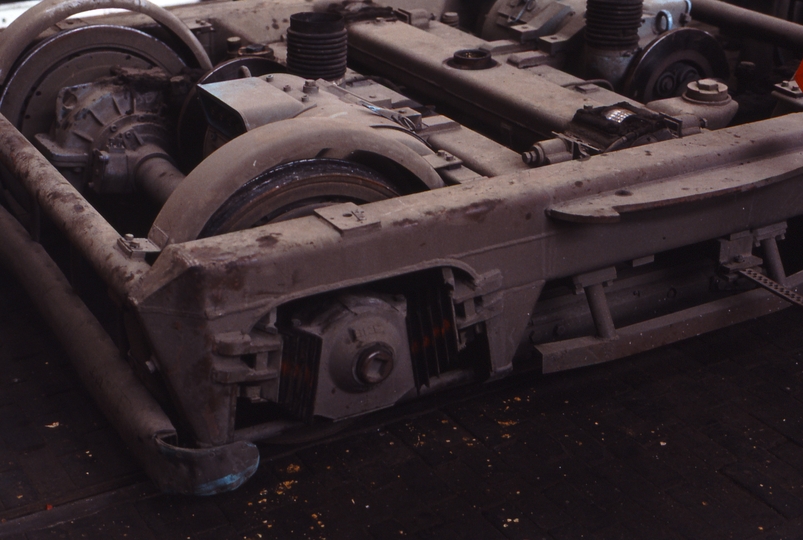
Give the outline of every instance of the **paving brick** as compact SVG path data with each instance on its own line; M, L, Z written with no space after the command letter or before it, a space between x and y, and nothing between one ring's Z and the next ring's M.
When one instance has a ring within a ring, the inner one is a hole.
M614 444L627 436L623 429L613 419L615 414L620 413L626 413L625 408L618 403L609 407L605 407L601 410L582 410L569 415L571 422L590 436L601 445L606 446Z
M625 500L609 507L608 511L617 524L620 531L623 529L629 533L627 537L635 539L649 538L651 540L673 540L679 537L677 533L671 530L666 522L662 520L653 512L630 500Z
M0 437L6 448L17 452L21 451L34 450L45 446L45 441L35 428L30 418L29 419L21 404L12 404L0 408Z
M229 525L224 525L222 526L207 530L199 533L195 533L187 537L180 539L189 538L189 540L239 540L244 535Z
M19 455L20 468L25 472L26 476L43 500L53 500L61 497L73 491L76 487L66 472L60 465L50 451L50 445L44 448L28 452L24 452Z
M647 507L660 505L663 501L660 490L652 483L645 478L629 465L629 461L621 460L615 460L600 465L594 468L595 475L596 474L618 488L622 493L632 501L637 501Z
M719 524L710 523L671 498L667 497L664 503L655 509L656 522L664 523L667 529L679 536L690 540L701 539L719 539L724 537L724 534L719 531Z
M629 534L626 530L622 530L619 525L611 525L595 531L587 531L583 525L577 522L573 522L550 532L551 537L557 540L573 540L579 538L594 540L614 540L618 538L626 538L629 536L621 536ZM616 526L617 532L612 531Z
M542 529L548 531L572 522L572 518L567 512L562 509L562 505L555 504L542 493L535 491L524 491L522 497L516 503L517 507L521 509L533 523Z
M281 517L274 522L276 526L285 530L288 534L287 538L318 538L330 535L331 531L326 529L331 529L338 523L327 523L328 519L326 515L313 511L306 507L301 505L296 505L281 510ZM360 529L360 526L353 526L362 522L358 519L355 519L352 523L352 528L355 533L355 537L359 537L357 533ZM345 520L340 520L341 524L350 524Z
M246 530L242 531L238 531L232 536L224 538L226 540L284 540L291 538L286 530L282 526L280 522L273 520L266 523L261 523Z
M516 442L499 455L500 459L510 466L515 468L518 473L511 478L519 478L536 487L542 488L553 485L562 479L561 464L569 458L563 453L562 447L550 439L549 442L554 443L560 450L561 454L559 458L548 460L539 458L530 448L537 449L537 445L530 445L523 442ZM511 479L504 479L503 483Z
M803 446L803 416L794 414L793 411L803 405L781 389L766 384L758 386L748 391L744 406L750 407L750 414L782 435L798 444Z
M452 514L453 520L438 526L417 533L415 537L424 540L501 540L507 538L500 532L489 522L481 516L477 515L466 509L465 511Z
M798 519L790 521L781 526L774 528L768 532L763 529L758 530L756 535L752 538L755 540L803 540L803 519Z
M539 424L528 424L519 434L516 438L519 450L526 449L530 459L545 463L547 463L567 458L569 455L563 444L553 436L553 430L546 428ZM513 452L517 451L514 447Z
M483 512L486 518L505 538L513 540L537 540L542 539L546 540L550 538L549 534L534 523L519 510L514 507L503 505Z
M752 495L774 509L786 518L793 518L803 515L803 500L795 496L770 478L753 467L741 464L733 464L723 468L722 472L746 490Z
M184 496L175 496L171 497L157 497L140 501L135 504L135 508L147 526L157 538L177 538L183 535L189 535L228 524L228 520L212 499Z
M683 447L689 449L691 455L707 464L712 470L718 470L722 467L737 460L736 456L696 429L687 429L674 434L670 439L673 445Z
M419 460L411 460L403 464L393 468L401 482L425 504L434 504L451 495L451 491L448 485Z
M460 407L458 408L450 408L448 413L451 418L460 425L475 439L481 442L490 448L495 449L508 446L515 440L515 436L508 431L500 430L500 424L498 420L486 416L479 408Z
M60 466L64 469L75 486L81 488L89 486L110 478L116 478L139 473L140 469L133 461L114 431L107 427L107 430L91 433L82 439L84 444L77 450L58 458Z
M621 421L625 434L632 438L642 445L648 445L658 441L667 434L681 429L682 425L674 415L675 406L658 398L635 400L623 403L630 414L624 412L614 415L612 422Z
M390 519L385 521L367 526L368 533L376 540L380 540L392 538L402 538L408 535L405 532L404 527L400 522L395 519Z
M250 481L244 484L238 491L239 497L220 496L215 498L216 505L225 516L228 522L238 529L247 528L256 523L261 523L272 510L291 504L282 488L284 487L269 468L261 467ZM277 490L282 491L282 495L276 494Z
M788 441L769 449L771 453L796 470L798 473L803 474L803 447L793 442Z
M11 469L3 472L0 476L0 502L4 509L11 509L39 501L39 495L26 474L20 469Z
M748 533L742 519L726 506L716 499L707 491L695 486L685 484L671 489L666 492L671 498L695 514L707 523L716 524L716 536L722 538L743 538Z
M803 493L803 474L795 468L777 457L768 451L763 451L760 455L760 459L750 464L761 472L765 474L779 485L786 489L796 496L800 497Z
M70 537L69 531L62 529L49 529L27 533L25 535L26 540L71 540Z
M99 513L91 520L82 520L73 524L60 525L56 528L62 528L68 530L70 540L92 538L127 538L149 540L158 538L148 527L133 506L128 504L111 508ZM174 538L187 537L182 534L175 534Z
M595 505L585 496L567 482L561 482L544 491L544 495L553 503L575 520L583 522L587 530L592 531L611 525L611 516L601 508Z
M100 429L105 429L109 427L109 423L92 400L80 387L72 391L48 397L43 404L43 411L39 420L50 420L44 416L57 415L51 420L60 422L61 426L77 435L84 435ZM57 434L60 430L52 430Z
M576 459L590 464L601 462L609 457L603 446L587 433L581 429L570 425L563 429L553 434L553 438L562 445L566 452Z
M628 461L629 466L658 488L664 490L675 486L682 482L683 478L672 466L661 451L662 447L658 446ZM669 437L668 445L673 439Z
M788 351L792 351L803 348L803 336L800 335L799 328L799 323L794 316L787 313L781 312L757 319L751 326L750 331L755 335L783 350Z
M564 466L565 480L590 501L597 506L604 509L617 503L622 498L622 492L613 484L601 476L594 473L591 465L579 460L571 460Z
M442 413L428 415L414 423L395 424L389 428L391 432L423 458L430 465L435 466L446 461L455 459L454 448L468 433L456 426L452 420Z
M449 486L453 493L475 507L484 509L499 505L505 500L506 494L474 472L471 467L458 460L444 463L435 468L436 473Z
M722 378L728 381L733 385L741 389L748 388L757 384L759 381L751 371L745 366L734 360L734 356L730 355L727 361L718 363L714 365L706 366L705 370L713 376Z

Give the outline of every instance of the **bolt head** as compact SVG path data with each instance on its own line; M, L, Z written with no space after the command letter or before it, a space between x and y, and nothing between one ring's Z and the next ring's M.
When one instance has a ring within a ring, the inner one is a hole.
M697 81L688 82L687 88L682 97L693 102L720 103L728 102L731 99L728 93L728 86L713 79L701 79Z
M712 79L702 79L697 81L697 85L700 90L707 91L719 91L719 83Z
M361 351L356 364L355 375L359 382L368 385L376 385L388 378L394 367L394 355L392 349L385 344L377 343L366 348Z

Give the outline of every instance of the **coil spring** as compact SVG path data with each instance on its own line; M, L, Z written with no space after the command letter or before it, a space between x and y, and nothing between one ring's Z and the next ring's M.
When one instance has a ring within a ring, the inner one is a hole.
M643 0L587 0L586 23L585 35L587 45L598 49L613 50L629 50L636 49L638 45L638 31L641 25L643 6Z
M309 79L319 79L334 80L340 78L345 74L347 61L347 34L343 17L335 13L323 13L303 12L291 15L289 28L287 34L287 66L290 73Z

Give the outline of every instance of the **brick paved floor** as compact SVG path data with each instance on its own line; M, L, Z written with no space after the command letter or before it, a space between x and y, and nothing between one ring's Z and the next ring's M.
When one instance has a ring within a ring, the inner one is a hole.
M406 417L383 418L352 428L331 440L301 448L263 447L263 463L254 478L234 493L205 498L160 495L145 478L79 384L59 348L10 279L0 273L0 537L14 539L319 539L540 539L617 538L768 539L803 538L803 314L793 310L612 364L546 377L530 376L451 396L458 401L433 400L402 410Z

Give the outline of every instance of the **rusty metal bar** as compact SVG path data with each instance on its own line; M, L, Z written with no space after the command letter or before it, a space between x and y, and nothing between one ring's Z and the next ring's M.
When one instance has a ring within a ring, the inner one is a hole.
M765 263L767 266L770 278L782 285L786 286L786 275L781 257L779 251L776 239L774 238L768 238L761 241L761 245L763 249Z
M60 270L45 251L5 209L0 206L0 263L15 275L70 357L74 367L87 389L151 478L164 491L205 495L235 489L256 471L260 459L256 447L246 442L204 449L188 449L174 446L166 441L176 439L176 430L171 421L121 357L117 347L94 316L76 294Z
M162 206L168 198L184 179L185 175L175 167L171 161L165 157L158 155L146 160L137 167L136 174L136 181L138 186L147 194L149 198L160 206Z
M772 43L796 52L803 52L803 26L775 17L767 15L743 8L718 0L693 0L691 13L694 18L702 22L726 28L751 38Z
M597 331L600 337L606 339L613 339L616 335L616 331L608 304L606 298L602 283L598 283L585 287L585 293Z
M551 373L606 362L642 352L782 310L790 306L789 302L763 289L757 289L617 329L619 340L601 340L596 337L589 336L537 345L536 352L541 356L543 373ZM798 287L803 281L803 271L788 277L789 286Z
M43 211L89 261L113 292L123 298L127 297L128 287L151 267L142 260L130 259L116 247L120 235L4 116L0 115L0 161L21 183L41 207Z

